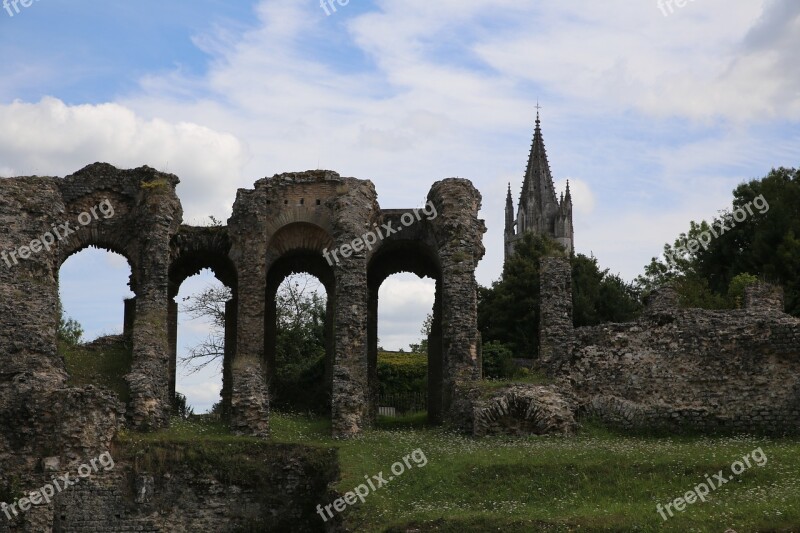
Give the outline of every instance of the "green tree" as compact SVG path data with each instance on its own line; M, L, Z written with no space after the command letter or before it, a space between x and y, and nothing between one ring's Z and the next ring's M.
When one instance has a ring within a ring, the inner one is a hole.
M57 332L57 338L59 342L72 346L80 345L84 332L82 326L75 320L67 316L59 299L58 306L59 318Z
M637 279L637 286L645 293L668 280L676 286L683 306L713 308L736 308L743 279L735 280L739 276L745 274L783 286L786 296L786 311L800 317L800 195L800 170L781 168L773 170L764 178L741 184L733 192L732 209L721 212L709 222L690 222L689 231L680 235L673 245L664 245L665 257L675 261L653 258L642 276ZM692 241L704 244L691 246Z
M545 236L526 234L516 245L514 254L505 263L501 279L492 284L492 288L478 287L478 325L485 343L495 341L507 345L517 357L536 357L538 353L539 302L540 298L539 267L541 259L548 255L566 254L561 246ZM573 319L575 326L586 326L606 322L620 322L634 319L641 309L638 289L607 270L600 270L595 258L578 254L571 257L573 286Z
M516 356L532 358L538 356L539 292L539 263L542 257L553 254L564 254L563 248L552 240L545 237L527 233L516 245L514 254L505 261L501 279L493 283L491 288L480 287L478 291L478 326L484 342L498 341L508 345Z
M409 345L411 353L426 354L428 353L428 338L431 332L433 318L433 314L429 313L423 323L420 333L422 337L419 343L412 343Z

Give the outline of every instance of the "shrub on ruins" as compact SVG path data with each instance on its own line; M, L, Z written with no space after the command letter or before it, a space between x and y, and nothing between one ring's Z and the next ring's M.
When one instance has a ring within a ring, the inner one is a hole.
M564 248L548 237L528 233L516 244L514 254L506 260L501 278L489 287L478 287L478 326L485 344L495 341L508 345L517 358L534 358L538 356L539 290L539 265L542 258L548 255L565 255ZM574 325L578 327L608 322L622 322L635 319L642 310L638 289L607 270L600 270L596 258L578 254L571 257L573 284Z
M517 372L512 350L508 345L497 341L492 341L482 345L482 365L484 378L501 379L510 378L514 377Z
M680 234L672 244L664 244L664 258L653 258L636 282L639 289L645 293L666 282L672 283L678 291L683 306L717 309L735 308L740 302L744 284L756 279L778 284L784 288L787 312L800 317L800 170L783 168L771 170L767 176L741 184L734 189L731 209L723 211L709 221L690 221L688 231Z

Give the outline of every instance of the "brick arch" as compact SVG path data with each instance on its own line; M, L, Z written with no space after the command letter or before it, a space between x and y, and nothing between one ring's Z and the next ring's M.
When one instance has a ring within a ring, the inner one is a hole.
M267 268L284 256L305 252L311 255L318 254L322 258L322 251L333 246L334 241L331 231L319 225L305 221L296 221L279 228L270 238L267 247Z

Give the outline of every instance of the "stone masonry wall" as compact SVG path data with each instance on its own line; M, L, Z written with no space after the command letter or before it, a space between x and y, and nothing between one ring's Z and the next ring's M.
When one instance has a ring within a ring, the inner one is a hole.
M743 432L753 431L780 434L800 433L800 320L783 313L783 300L779 290L769 286L758 285L748 288L746 299L748 307L742 310L720 311L675 308L674 290L668 287L654 293L642 318L636 322L574 329L566 322L560 329L544 331L542 347L567 339L572 349L552 366L563 385L570 386L580 400L584 411L617 426L630 429L701 430ZM564 300L564 292L552 293L542 277L542 308ZM567 259L550 260L541 275L552 275L555 268L563 278L570 268Z
M316 512L316 505L338 497L329 487L337 481L339 473L335 450L289 445L253 445L249 459L257 463L258 479L229 481L230 472L216 472L213 460L199 465L196 450L191 451L195 466L182 459L180 445L173 444L171 449L158 449L159 454L173 454L168 464L159 465L159 472L148 471L129 458L117 458L110 470L105 462L92 475L57 493L50 503L41 503L23 512L9 511L10 520L0 512L0 532L51 533L121 532L172 533L251 531L275 532L286 531L309 532L323 531L337 522L324 523ZM41 474L23 485L33 491L69 472L72 480L78 479L75 468L66 468L57 461L48 461ZM117 448L111 455L126 455Z

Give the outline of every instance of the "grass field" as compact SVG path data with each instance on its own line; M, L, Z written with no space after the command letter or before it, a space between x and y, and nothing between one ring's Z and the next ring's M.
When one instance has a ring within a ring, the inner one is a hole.
M419 448L427 460L426 466L413 466L346 511L347 525L357 532L399 531L449 531L462 533L473 531L529 532L534 531L638 531L723 532L729 527L739 532L800 532L800 439L779 440L753 437L716 438L694 437L667 438L622 436L596 427L584 428L577 437L473 438L438 429L425 428L423 416L381 421L379 429L369 430L359 437L342 441L331 439L329 421L277 413L272 416L273 441L338 447L342 473L338 489L343 494L381 471L388 481L391 465ZM731 477L731 464L760 447L767 461L760 468L756 463L710 494L706 502L696 501L664 522L655 505L671 502L721 470L726 478ZM232 439L220 425L177 422L168 432L179 438Z

